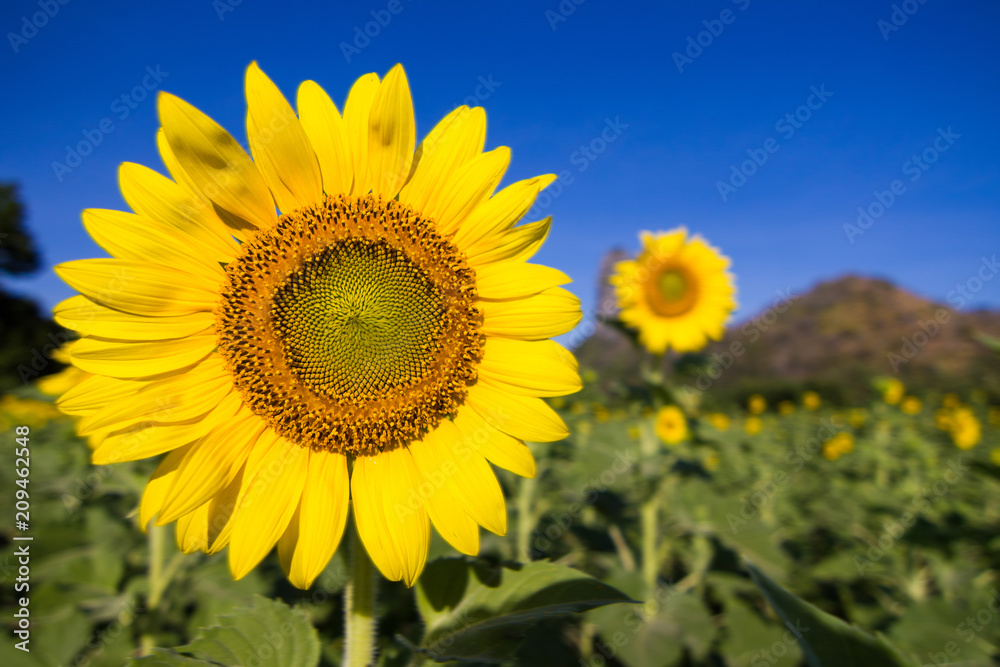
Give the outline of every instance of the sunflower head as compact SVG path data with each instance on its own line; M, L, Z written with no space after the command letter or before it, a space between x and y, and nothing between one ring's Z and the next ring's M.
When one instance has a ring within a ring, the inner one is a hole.
M748 398L747 408L750 413L754 415L758 415L764 412L767 408L767 402L764 396L760 394L753 394Z
M617 263L610 281L615 289L622 322L638 330L640 342L653 354L662 354L669 348L682 352L692 352L703 348L708 342L723 337L725 323L736 306L733 276L727 272L729 261L699 236L689 238L685 227L665 232L641 233L642 249L636 259Z
M950 432L954 445L963 450L969 450L976 446L981 439L982 432L980 422L971 409L964 407L953 410L950 426Z
M822 401L818 393L814 391L806 391L803 395L802 401L803 405L807 410L814 411L820 407Z
M686 439L689 435L687 419L681 409L675 405L669 405L660 409L656 414L655 431L660 439L667 445L675 445Z
M120 169L120 189L134 213L89 209L83 224L112 258L63 263L56 271L81 293L56 307L56 320L82 335L68 350L70 361L87 376L58 400L96 447L93 462L102 464L166 454L144 491L139 522L176 523L180 548L216 552L228 546L233 576L242 577L277 544L280 559L294 585L307 588L337 548L350 510L369 556L386 577L412 584L425 564L431 524L460 552L476 554L480 526L502 535L507 527L503 495L490 463L532 477L536 467L524 440L547 442L567 436L566 426L542 398L574 393L581 385L575 358L550 338L570 330L580 319L579 300L561 287L569 278L557 270L527 262L545 240L550 220L518 224L553 175L518 181L497 192L511 155L506 146L484 152L486 121L482 108L458 107L429 132L418 147L408 77L398 64L383 78L368 73L355 82L341 111L317 83L304 82L293 106L254 62L246 73L248 155L229 133L193 106L167 93L159 96L159 150L171 177L128 163Z
M923 404L921 400L914 396L905 396L900 402L900 410L905 414L913 416L919 414L922 410Z

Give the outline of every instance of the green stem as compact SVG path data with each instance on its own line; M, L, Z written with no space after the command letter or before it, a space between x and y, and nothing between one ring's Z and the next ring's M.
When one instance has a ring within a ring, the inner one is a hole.
M642 567L643 581L647 600L653 599L655 595L659 569L658 538L658 519L659 495L655 494L641 505L642 555Z
M156 612L166 586L164 579L164 549L166 526L151 525L147 533L148 559L148 576L147 613L151 618L155 618ZM151 633L147 631L140 638L140 652L142 656L151 655L152 651L155 646L155 639Z
M375 639L376 628L375 607L377 580L377 571L367 553L355 527L349 525L348 530L351 535L351 548L349 557L351 561L350 578L344 591L345 625L344 658L342 663L344 667L367 667L374 665Z
M537 485L538 474L532 478L523 478L519 480L520 485L517 498L517 558L519 562L526 563L530 561L530 538L534 525L534 514L531 509L534 497L534 491Z

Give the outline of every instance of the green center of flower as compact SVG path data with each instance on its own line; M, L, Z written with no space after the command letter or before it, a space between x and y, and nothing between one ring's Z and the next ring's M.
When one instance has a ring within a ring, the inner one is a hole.
M280 286L273 298L272 315L276 332L283 344L289 365L304 383L316 391L332 397L349 396L361 399L371 399L382 395L389 389L411 384L427 375L440 348L438 340L442 330L442 294L423 271L404 254L381 240L349 239L336 244L309 259Z
M681 300L684 296L687 288L687 284L683 275L676 271L666 271L660 275L658 280L660 293L666 302L676 302Z

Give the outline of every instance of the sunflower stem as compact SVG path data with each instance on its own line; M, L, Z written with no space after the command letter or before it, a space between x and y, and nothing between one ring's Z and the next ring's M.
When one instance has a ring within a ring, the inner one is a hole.
M376 629L375 608L377 581L378 574L367 553L356 529L348 529L351 536L350 561L351 559L350 576L344 591L345 623L344 658L342 664L346 667L367 667L374 664L375 642Z
M647 600L653 599L655 595L658 576L658 521L659 495L655 494L641 505L642 553L642 567L643 581Z

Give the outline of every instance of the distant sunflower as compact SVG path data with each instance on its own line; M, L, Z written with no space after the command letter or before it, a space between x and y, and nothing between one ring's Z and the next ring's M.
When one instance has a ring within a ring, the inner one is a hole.
M807 410L814 411L818 409L822 402L821 398L817 392L812 391L808 391L803 394L802 403Z
M964 407L960 407L953 411L950 427L950 432L954 445L962 450L967 450L971 449L980 442L982 433L981 424L971 409Z
M535 463L523 440L552 441L567 436L565 424L541 398L572 393L581 386L574 357L549 337L566 332L580 320L579 301L559 286L570 281L561 271L525 262L542 245L551 220L515 226L554 175L521 180L494 194L511 158L506 146L483 153L486 123L483 109L460 107L446 116L415 149L415 123L407 76L398 64L380 81L376 73L362 76L351 89L342 115L319 85L309 80L298 88L297 112L254 62L246 75L248 155L231 135L199 110L170 94L159 95L159 149L172 179L133 163L121 166L122 195L136 213L88 209L83 217L87 230L114 258L74 261L56 267L60 276L81 293L56 307L56 320L84 335L68 349L74 365L94 375L61 397L63 410L82 416L80 432L106 434L92 458L96 465L166 454L142 495L140 522L174 522L182 550L216 552L227 546L234 577L244 577L275 545L292 584L306 588L323 569L341 540L349 507L367 552L385 577L412 585L425 565L432 525L463 554L478 553L480 525L500 535L507 529L503 494L488 461L526 477L535 475Z
M688 437L688 426L686 417L679 407L673 405L662 407L657 413L655 427L655 431L662 441L669 445L674 445L680 443Z
M620 318L625 324L638 330L640 341L649 351L660 355L670 348L680 352L692 352L703 348L708 342L722 337L727 319L736 306L733 276L727 272L730 261L698 235L689 238L684 227L666 232L641 234L643 249L635 260L619 262L610 280L615 289L621 313Z

